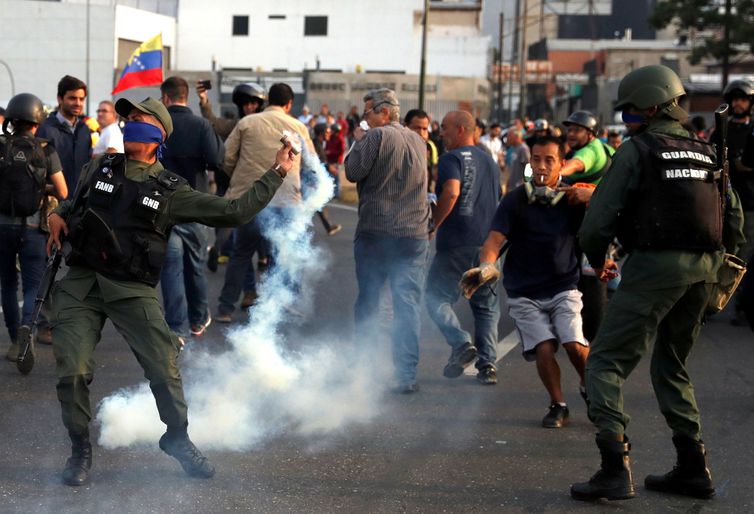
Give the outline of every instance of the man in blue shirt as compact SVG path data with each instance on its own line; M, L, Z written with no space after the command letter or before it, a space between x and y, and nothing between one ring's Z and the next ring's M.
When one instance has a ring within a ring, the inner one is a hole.
M576 234L584 214L584 206L579 204L572 205L570 199L579 199L560 190L560 171L565 162L563 143L550 135L537 140L532 149L531 165L534 177L532 181L518 187L504 197L494 216L489 234L480 253L480 270L495 265L506 242L510 242L503 269L503 283L508 296L509 313L521 337L524 359L536 362L539 376L550 396L550 406L541 424L547 428L560 428L568 423L569 411L560 385L560 369L554 356L560 344L564 347L572 364L580 376L581 393L585 400L584 373L588 352L588 342L583 336L581 314L582 305L581 294L578 290L579 266L576 249Z
M430 315L452 348L452 353L443 373L446 378L457 378L477 357L478 380L483 384L493 385L497 383L495 345L497 341L497 326L500 315L500 303L491 287L480 288L469 300L475 322L474 337L462 328L452 306L459 297L458 281L465 270L477 265L480 249L500 197L499 168L488 153L474 145L475 119L466 111L454 111L446 115L441 124L444 147L449 151L440 158L436 190L439 201L433 210L433 219L437 232L436 253L428 274L426 289L426 303Z

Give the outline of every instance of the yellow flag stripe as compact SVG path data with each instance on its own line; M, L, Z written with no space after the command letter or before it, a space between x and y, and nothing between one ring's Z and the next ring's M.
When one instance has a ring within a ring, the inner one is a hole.
M138 56L144 52L154 51L163 49L162 41L162 37L161 33L156 36L146 41L139 46L133 53L129 59L128 64L132 64L134 58Z

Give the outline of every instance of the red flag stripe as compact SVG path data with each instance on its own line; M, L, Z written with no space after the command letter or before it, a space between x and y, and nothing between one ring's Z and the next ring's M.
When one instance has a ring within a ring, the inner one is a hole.
M124 90L136 87L159 85L163 82L163 75L161 67L156 69L151 69L138 72L131 72L121 77L115 88L111 93L113 95Z

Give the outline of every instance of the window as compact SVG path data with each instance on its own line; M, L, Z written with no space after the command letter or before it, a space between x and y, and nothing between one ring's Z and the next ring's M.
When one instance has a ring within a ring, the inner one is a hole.
M248 36L249 32L249 16L245 15L234 15L233 17L232 36Z
M273 20L284 20L286 19L286 15L268 15L268 19Z
M304 36L327 36L327 24L328 20L327 16L305 16Z

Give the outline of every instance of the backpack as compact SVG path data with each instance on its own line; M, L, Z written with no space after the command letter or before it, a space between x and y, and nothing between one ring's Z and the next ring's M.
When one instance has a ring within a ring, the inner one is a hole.
M13 217L26 217L35 214L40 208L44 194L47 171L45 165L46 158L44 151L47 141L42 140L31 137L9 135L11 136L0 136L0 213Z

